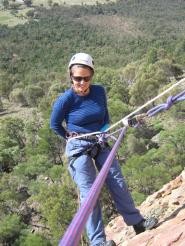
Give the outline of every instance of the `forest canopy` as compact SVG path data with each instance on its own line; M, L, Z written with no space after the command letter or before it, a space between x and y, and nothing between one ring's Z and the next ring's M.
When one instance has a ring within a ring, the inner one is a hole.
M42 6L29 6L25 23L10 27L6 25L0 25L0 111L1 115L0 124L1 131L0 136L0 245L56 245L69 224L78 206L78 197L76 188L72 183L66 168L67 162L64 154L65 142L50 131L49 126L49 118L53 102L59 94L63 93L70 85L67 69L67 65L70 58L75 52L84 52L89 53L94 57L96 73L92 81L106 87L111 124L120 119L185 76L185 1L181 0L135 0L123 1L119 0L115 2L107 1L105 5L98 2L91 6L85 4L72 6L50 2L50 6L46 8ZM185 105L182 101L167 111L149 120L142 128L130 128L119 152L121 168L128 183L136 203L140 204L143 200L177 175L184 169L185 157L184 138ZM115 217L117 213L105 188L100 197L103 203L104 218L106 223L111 216ZM152 106L165 101L167 97L163 97ZM178 93L181 88L172 91L172 95ZM85 235L81 241L87 246ZM19 8L12 13L16 15Z

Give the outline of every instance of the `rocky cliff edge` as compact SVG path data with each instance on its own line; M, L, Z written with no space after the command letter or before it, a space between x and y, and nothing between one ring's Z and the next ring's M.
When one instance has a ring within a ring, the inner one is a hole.
M141 204L139 208L142 214L146 216L154 215L158 218L159 222L156 228L149 231L136 235L132 227L127 226L124 222L121 216L117 217L109 223L106 229L107 238L115 241L117 245L122 246L185 246L185 169L180 175L170 182L162 187L161 189L150 196Z

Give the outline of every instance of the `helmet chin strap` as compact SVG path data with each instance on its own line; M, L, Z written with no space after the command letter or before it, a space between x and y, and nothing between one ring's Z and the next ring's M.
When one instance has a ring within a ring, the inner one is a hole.
M83 91L80 89L73 88L75 87L72 85L73 90L78 94L81 95L87 95L89 93L90 87L90 86Z

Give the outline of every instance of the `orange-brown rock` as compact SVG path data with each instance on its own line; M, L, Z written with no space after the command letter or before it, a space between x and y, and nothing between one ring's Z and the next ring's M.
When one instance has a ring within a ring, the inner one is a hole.
M136 236L134 231L132 227L128 227L124 222L121 216L119 216L109 223L106 229L107 238L115 241L117 245L122 246L185 246L185 169L177 178L162 187L162 189L150 196L143 202L139 208L142 214L145 216L155 215L159 221L158 226L150 231L147 231Z

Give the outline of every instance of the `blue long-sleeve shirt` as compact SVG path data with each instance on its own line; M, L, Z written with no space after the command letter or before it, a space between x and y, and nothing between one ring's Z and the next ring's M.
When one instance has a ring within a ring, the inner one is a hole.
M50 121L50 127L59 135L66 138L66 131L70 132L83 133L88 133L100 130L104 125L109 123L109 116L107 107L107 103L105 91L103 87L99 85L91 85L89 94L85 96L80 96L75 93L72 88L69 89L62 94L58 98L54 103ZM66 124L65 129L63 125L64 121Z

